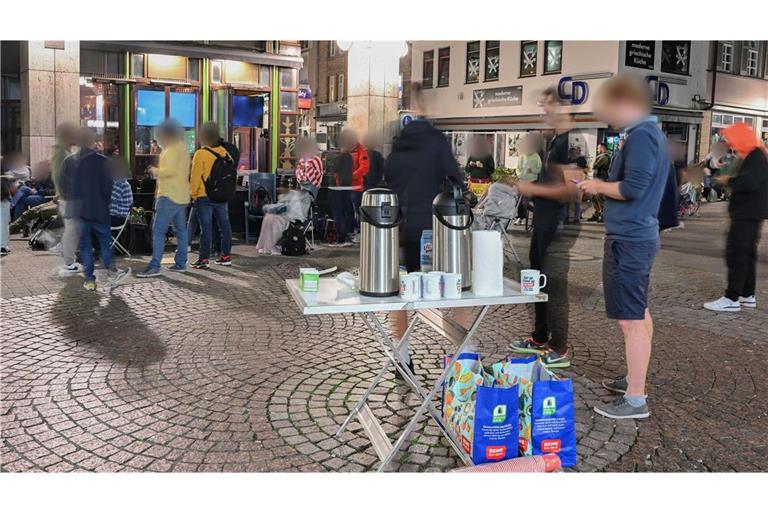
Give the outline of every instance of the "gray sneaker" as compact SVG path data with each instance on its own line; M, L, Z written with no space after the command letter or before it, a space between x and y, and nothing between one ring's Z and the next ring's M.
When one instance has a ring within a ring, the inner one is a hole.
M127 267L122 269L117 269L113 271L109 271L107 283L106 282L105 287L109 289L114 288L131 273L131 267Z
M148 266L146 269L136 274L136 278L151 278L156 277L161 275L160 269L151 267Z
M625 394L628 386L626 375L615 379L603 379L601 383L604 388L612 392L619 394Z
M570 358L567 350L565 354L560 354L554 351L550 350L541 356L541 360L545 367L549 369L558 368L566 368L571 366Z
M598 405L593 408L595 412L603 416L614 419L639 419L648 418L650 414L647 405L647 403L639 407L635 407L630 404L625 397L622 396L611 403Z

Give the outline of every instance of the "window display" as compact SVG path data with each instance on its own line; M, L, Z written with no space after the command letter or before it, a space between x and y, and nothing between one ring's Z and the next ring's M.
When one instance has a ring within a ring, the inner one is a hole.
M89 78L83 77L80 81L80 122L81 126L92 128L96 132L98 146L106 153L112 154L119 150L121 140L120 135L120 106L121 90L119 86L113 83L95 82Z

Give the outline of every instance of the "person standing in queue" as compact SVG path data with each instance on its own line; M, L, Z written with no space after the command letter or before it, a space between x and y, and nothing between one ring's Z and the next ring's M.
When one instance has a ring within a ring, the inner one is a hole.
M603 416L615 419L649 417L649 411L646 400L646 378L650 360L653 332L653 322L648 306L648 291L652 266L660 248L658 213L671 168L666 138L660 128L658 118L650 115L651 107L648 86L641 78L631 75L618 75L605 82L599 91L596 100L596 111L599 117L614 128L626 132L625 143L612 162L607 181L595 179L582 182L579 187L587 194L605 196L604 220L606 231L603 262L603 285L607 318L617 320L624 337L627 366L627 375L601 382L605 388L622 396L613 402L595 406L594 411Z
M383 183L384 175L384 158L381 152L381 139L379 135L374 133L369 133L366 137L364 142L366 150L368 154L369 170L364 179L364 189L368 190L376 187Z
M726 242L727 288L724 296L717 300L705 303L704 307L709 310L719 312L739 312L743 308L757 308L757 303L755 295L756 287L757 253L763 222L768 216L768 154L755 135L751 127L743 123L737 123L724 129L723 134L726 141L736 154L738 159L735 164L735 175L719 175L714 180L730 189L729 215L731 219L730 227Z
M390 154L384 163L384 178L387 184L397 195L400 207L403 209L406 221L399 226L399 239L401 250L401 262L409 273L421 270L420 253L420 241L423 230L432 230L432 204L435 196L441 192L445 178L450 176L462 183L462 177L450 146L444 135L423 118L419 118L406 125L395 140ZM398 343L407 329L408 319L406 312L400 311L390 313L394 340ZM411 101L417 112L423 115L424 107L420 84L415 83L412 90ZM408 346L402 346L400 352L413 372L413 363L410 358Z
M611 161L611 156L606 144L602 142L597 145L597 154L592 166L593 174L593 178L599 179L604 181L607 180ZM602 196L592 197L592 203L594 207L594 214L587 220L591 222L603 223L604 198Z
M65 181L71 177L65 177L65 160L78 152L77 141L77 127L72 123L62 123L57 127L56 134L57 140L53 148L51 159L51 177L53 181L60 212L63 219L64 228L60 244L63 260L63 264L59 270L59 276L66 276L73 275L82 271L82 266L76 261L76 255L79 242L79 221L74 215L76 206L73 202L67 205L69 187Z
M180 272L186 272L188 246L186 220L186 210L190 197L190 157L188 152L183 129L179 123L171 119L167 119L159 126L158 140L162 147L158 166L149 169L155 176L157 181L152 232L152 259L144 271L137 273L136 277L147 278L159 276L168 227L172 225L177 241L177 248L175 252L175 263L168 270Z
M344 246L349 245L349 240L354 230L354 216L352 195L355 164L354 159L351 153L357 143L352 141L352 137L349 132L345 131L339 135L339 146L340 152L333 165L333 173L335 177L335 184L330 187L330 201L336 236L335 245Z
M571 115L562 111L562 106L556 88L552 87L544 90L540 97L540 104L544 112L544 119L555 131L554 138L550 141L538 179L532 183L520 181L517 186L521 195L534 199L533 216L533 228L529 252L530 268L540 271L546 275L548 280L546 291L550 301L535 304L535 326L530 338L511 342L510 349L515 352L540 354L545 365L551 368L564 368L570 366L570 356L567 343L569 315L568 284L569 261L567 257L551 258L548 254L551 246L556 237L559 223L565 211L564 205L575 199L577 190L574 184L566 182L564 174L572 169L569 153L569 135L573 125ZM567 236L560 241L567 245L558 252L570 250L577 236ZM575 225L574 230L578 231L580 225Z
M220 254L214 262L219 265L230 266L231 262L232 232L228 214L229 202L216 202L207 197L205 183L209 178L218 158L230 159L233 166L238 159L234 146L224 141L220 138L218 127L215 122L206 122L201 128L201 148L195 151L192 160L190 180L190 192L194 205L201 231L199 253L198 258L191 266L196 269L208 269L214 230L213 222L215 221L220 235Z
M359 232L360 222L359 212L361 204L365 181L370 169L367 149L359 142L357 134L348 130L341 133L343 143L349 150L349 154L352 160L352 186L351 197L354 220L354 229L356 235Z

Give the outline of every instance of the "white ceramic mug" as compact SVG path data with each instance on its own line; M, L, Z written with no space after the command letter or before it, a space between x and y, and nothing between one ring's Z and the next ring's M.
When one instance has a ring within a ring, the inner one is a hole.
M421 296L421 276L412 274L404 274L400 276L400 297L405 300L410 301L420 300Z
M547 285L547 277L538 270L531 269L521 270L520 285L521 293L525 295L536 295Z
M434 273L430 272L421 276L422 290L422 298L425 300L439 300L442 296L441 290L442 282L442 275L439 273Z
M462 293L462 277L460 273L446 273L442 276L443 280L443 297L448 298L460 298Z

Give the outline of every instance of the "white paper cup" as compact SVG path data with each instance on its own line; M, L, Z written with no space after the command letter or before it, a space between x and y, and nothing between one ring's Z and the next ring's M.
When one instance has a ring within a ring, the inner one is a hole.
M421 276L422 290L422 298L425 300L439 300L442 296L441 286L442 280L442 275L439 273L430 273Z
M460 273L446 273L442 276L443 284L443 298L460 298L462 293L462 277Z

